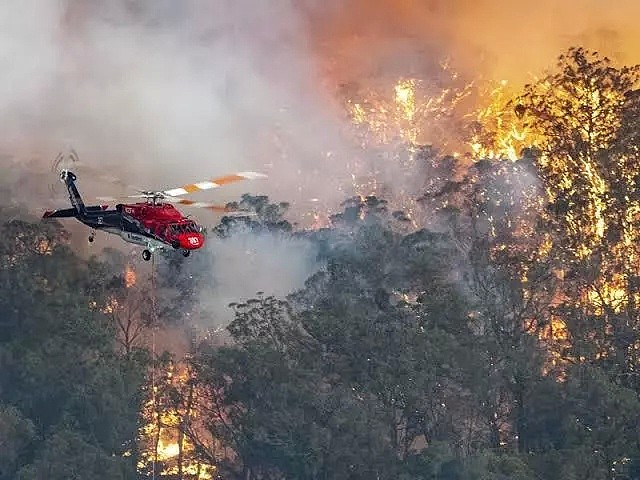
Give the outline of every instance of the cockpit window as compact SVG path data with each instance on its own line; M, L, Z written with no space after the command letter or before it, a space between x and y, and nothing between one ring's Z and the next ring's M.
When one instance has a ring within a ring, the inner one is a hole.
M170 232L175 235L177 234L190 233L197 233L198 231L196 225L193 223L187 223L185 224L174 224L170 225Z

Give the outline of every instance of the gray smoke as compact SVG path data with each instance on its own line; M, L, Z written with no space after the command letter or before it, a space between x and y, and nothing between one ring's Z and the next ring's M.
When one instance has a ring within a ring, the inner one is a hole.
M247 232L237 232L228 239L210 238L207 250L214 258L213 269L205 275L205 286L201 289L199 308L204 319L214 326L225 326L233 317L233 311L228 305L233 302L241 302L256 297L258 292L282 298L302 287L306 279L322 266L316 261L317 250L310 241L300 238L293 238L289 235L269 232L257 233Z
M161 189L237 171L256 170L270 174L270 180L257 185L240 185L206 197L220 201L233 200L242 191L259 191L283 200L318 198L341 199L339 187L351 181L344 162L353 148L343 136L344 120L330 97L323 93L314 58L308 52L304 32L304 12L285 1L264 1L206 2L200 1L98 2L29 0L15 4L7 2L0 5L0 21L4 25L0 65L4 72L0 90L0 107L5 114L0 148L19 158L41 155L43 169L58 151L73 147L87 164L108 169L138 187ZM121 194L115 185L103 184L90 189L89 195Z

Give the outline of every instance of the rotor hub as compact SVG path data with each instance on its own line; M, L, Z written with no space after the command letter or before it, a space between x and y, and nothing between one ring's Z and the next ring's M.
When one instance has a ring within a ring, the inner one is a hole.
M60 173L60 180L64 183L69 177L72 181L76 181L76 177L71 171L67 169L63 169Z

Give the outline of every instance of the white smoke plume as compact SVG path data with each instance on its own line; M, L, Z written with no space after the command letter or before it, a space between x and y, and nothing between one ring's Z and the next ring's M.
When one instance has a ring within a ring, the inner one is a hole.
M233 200L240 192L257 190L287 200L323 197L342 198L337 187L349 180L346 168L339 169L351 147L342 137L343 121L330 96L323 94L315 60L307 51L303 11L286 1L178 1L170 0L139 2L119 0L113 2L28 0L16 3L4 1L0 7L0 21L3 25L0 64L4 72L0 90L0 109L4 112L1 149L17 157L42 156L43 169L59 150L73 147L87 164L102 167L140 187L161 189L237 171L256 170L270 174L270 180L259 185L231 187L213 196L213 200ZM117 187L104 183L86 193L108 195ZM339 151L341 160L327 162L327 153Z
M497 78L526 79L528 74L550 66L563 48L579 43L627 61L637 61L636 1L622 0L610 5L597 0L557 2L441 0L306 0L293 2L286 0L116 0L108 2L93 0L27 0L0 3L0 68L0 108L4 124L0 152L22 159L38 157L43 170L57 152L73 146L87 163L103 167L141 187L158 189L238 170L260 170L270 174L270 179L257 186L240 185L206 197L223 201L248 190L271 194L278 200L297 201L319 198L330 203L348 195L357 147L344 133L347 124L341 100L334 97L336 87L353 82L376 84L401 76L431 76L443 57L472 76L481 73ZM98 184L87 193L108 195L116 187Z
M205 275L204 287L200 291L199 309L208 323L216 327L227 325L233 316L233 311L228 305L233 302L240 302L256 297L258 292L282 298L302 287L306 279L320 268L317 258L316 248L307 240L271 232L255 233L247 232L235 233L231 239L212 239L206 248L214 258L213 269Z

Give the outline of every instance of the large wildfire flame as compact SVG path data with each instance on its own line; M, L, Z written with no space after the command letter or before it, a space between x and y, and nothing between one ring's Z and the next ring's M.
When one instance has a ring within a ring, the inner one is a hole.
M457 106L470 94L471 84L457 90L452 87L440 88L429 85L422 80L414 78L400 78L385 91L379 92L372 90L364 93L364 98L358 101L351 99L347 99L347 106L355 124L368 127L363 136L366 142L373 142L381 144L389 144L397 142L412 145L434 142L445 143L449 135L445 135L443 129L447 121L454 117ZM434 94L430 94L431 90L439 90Z
M424 80L400 77L385 88L346 100L346 106L354 125L365 130L359 132L363 148L368 149L401 143L408 152L408 156L386 156L388 161L404 162L403 167L411 168L416 160L412 154L418 144L431 143L448 147L455 157L468 159L471 164L479 160L519 160L525 149L543 147L537 152L539 165L548 171L554 187L546 189L546 196L534 195L529 200L531 208L541 213L545 201L553 201L558 191L569 192L587 185L584 212L566 212L564 227L569 235L576 239L573 254L578 261L587 259L598 252L607 234L617 227L621 230L618 241L605 253L600 276L577 295L557 292L551 304L578 304L594 315L604 316L621 312L631 304L640 305L640 295L629 290L628 272L640 268L637 245L640 238L633 225L640 213L640 203L627 197L622 211L614 213L618 218L608 217L607 195L611 187L595 153L584 155L577 161L544 150L547 137L536 125L526 121L524 107L518 103L517 90L505 80L497 83L469 84L461 88L424 89ZM616 113L625 100L615 89L597 89L593 81L582 84L578 81L565 91L555 90L550 82L538 82L542 99L552 93L557 96L556 106L572 112L567 127L584 132L583 124L591 127L582 141L591 144L593 149L606 149L621 122ZM540 333L542 340L565 345L571 340L564 319L552 314L552 321ZM630 192L634 189L635 171L632 158L621 156L616 167L621 177L615 181L627 183ZM535 236L534 227L526 217L509 219L514 235L527 241ZM365 182L357 183L354 172L354 186L361 195L382 193L375 173ZM462 135L450 129L459 125L449 121L445 139L438 137L437 122L457 116L464 119ZM396 190L392 203L413 215L415 204L411 197ZM554 248L554 241L548 236L539 243L535 255L543 261ZM473 93L480 99L471 111L456 114L455 110ZM551 365L559 361L559 351L550 349ZM549 112L561 118L566 115L559 111ZM562 269L556 273L560 280L564 274ZM521 273L526 285L527 271Z
M540 138L540 133L533 130L522 121L520 110L517 105L512 106L514 91L510 88L508 80L503 80L496 84L489 84L483 90L480 97L486 103L468 116L475 124L469 143L473 159L508 159L514 161L520 158L524 148L535 146Z

